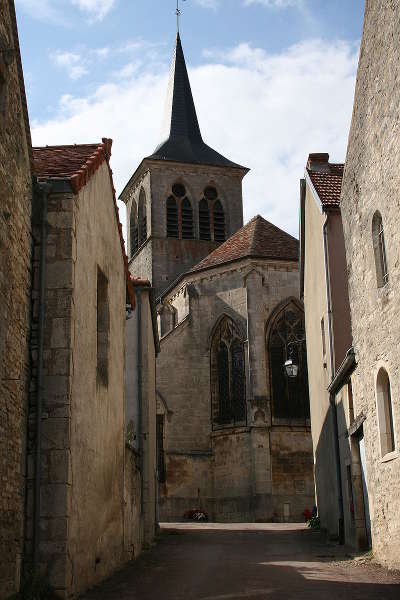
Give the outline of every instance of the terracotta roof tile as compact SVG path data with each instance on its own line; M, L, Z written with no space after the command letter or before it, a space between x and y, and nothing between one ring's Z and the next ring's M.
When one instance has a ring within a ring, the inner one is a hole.
M323 206L340 206L340 199L342 184L344 165L327 163L329 170L314 170L308 167L307 170L313 185L318 195Z
M119 234L126 275L127 287L130 302L133 308L135 307L135 296L131 276L129 271L128 262L118 208L110 163L112 139L103 138L101 144L86 144L55 146L37 147L33 148L34 166L34 171L39 180L64 179L69 180L75 195L85 185L105 160L108 167L113 197L114 206Z
M224 243L191 269L192 272L199 271L244 258L249 257L273 259L291 261L297 261L299 253L299 244L298 240L269 222L259 215L257 215L248 223Z

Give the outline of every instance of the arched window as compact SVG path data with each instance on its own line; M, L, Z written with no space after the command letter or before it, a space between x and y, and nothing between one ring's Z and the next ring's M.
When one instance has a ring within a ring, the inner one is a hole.
M210 221L210 214L208 202L204 197L199 204L199 236L201 240L211 240Z
M246 423L245 376L245 369L243 341L238 329L233 320L227 317L223 317L214 333L211 346L211 378L212 400L212 418L214 427L242 425Z
M392 404L391 391L391 387L389 377L385 369L381 368L378 373L376 386L377 400L378 423L380 436L381 453L383 457L391 452L395 451L395 441Z
M178 222L178 210L177 203L174 197L170 196L167 201L167 237L172 237L177 238L179 237Z
M270 328L268 344L269 354L270 375L272 406L272 414L275 419L297 419L306 420L310 418L308 383L307 361L304 320L304 313L293 301L288 304L276 315ZM298 376L292 379L287 376L284 369L284 363L290 356L299 367Z
M139 196L138 213L139 245L142 245L147 238L147 212L146 199L146 195L143 189L142 189Z
M181 207L182 231L182 239L193 239L194 235L193 222L193 212L191 204L189 200L185 197L182 202Z
M221 242L225 241L225 220L224 211L221 203L218 199L214 204L213 209L214 233L214 241Z
M378 287L382 287L387 283L389 278L387 264L385 244L383 223L381 215L378 210L373 216L372 227L373 244L375 261L377 282Z
M138 227L137 208L136 203L134 200L132 203L130 215L130 256L133 256L136 252L138 248Z

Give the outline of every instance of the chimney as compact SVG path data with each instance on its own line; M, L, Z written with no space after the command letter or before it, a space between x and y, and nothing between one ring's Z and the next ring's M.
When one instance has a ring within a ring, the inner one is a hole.
M310 153L308 157L307 164L307 168L312 171L316 171L329 172L329 153Z

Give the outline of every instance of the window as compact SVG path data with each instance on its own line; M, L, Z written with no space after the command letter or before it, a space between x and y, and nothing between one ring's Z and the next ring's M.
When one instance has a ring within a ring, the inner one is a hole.
M354 421L354 405L353 396L352 383L350 379L347 383L347 395L348 399L349 419L351 425Z
M177 238L179 237L178 220L178 210L177 203L174 197L170 196L167 201L167 237L172 237Z
M272 404L272 413L274 418L285 419L307 420L310 416L308 385L307 358L305 337L304 314L302 309L292 301L275 316L270 329L268 344L269 352L270 375ZM285 375L284 364L290 355L299 367L297 378L290 378Z
M387 264L385 244L383 223L381 215L378 210L374 215L372 223L372 229L373 243L375 262L377 282L378 288L382 287L387 283L389 278Z
M204 197L199 204L199 234L200 240L211 240L210 219L210 213L208 203Z
M225 241L225 218L223 208L221 203L218 199L214 204L213 210L214 224L214 240L220 242Z
M140 193L138 207L138 228L139 232L138 239L139 237L138 243L140 247L146 240L147 238L147 212L146 199L146 195L143 188Z
M130 215L130 256L133 256L136 252L138 248L138 227L137 208L136 204L133 200Z
M164 449L164 415L156 415L156 435L157 457L157 463L158 481L163 484L166 480L165 458Z
M380 436L381 453L382 457L395 450L395 442L391 392L391 387L389 377L385 369L381 368L378 373L376 385L377 402L378 424Z
M6 106L7 92L7 88L6 81L1 71L0 72L0 117L3 121L4 120L6 115Z
M110 326L109 319L108 279L101 270L99 267L97 270L97 382L104 386L108 386L108 365L109 343L109 330Z
M214 427L242 425L246 423L245 376L245 366L243 341L236 325L230 317L223 317L214 334L211 346L211 369L212 415Z
M325 333L324 316L321 320L321 332L322 346L323 358L325 362L326 356L326 340Z
M182 202L181 206L182 224L182 239L193 239L194 235L193 224L193 212L191 204L189 200L185 197Z

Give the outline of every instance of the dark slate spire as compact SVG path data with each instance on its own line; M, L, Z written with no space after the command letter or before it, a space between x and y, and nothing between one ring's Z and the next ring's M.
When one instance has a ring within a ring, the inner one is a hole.
M163 141L149 158L153 159L224 166L246 169L230 161L204 143L201 134L188 75L180 37L178 31L173 57L165 111L165 118L163 132Z

